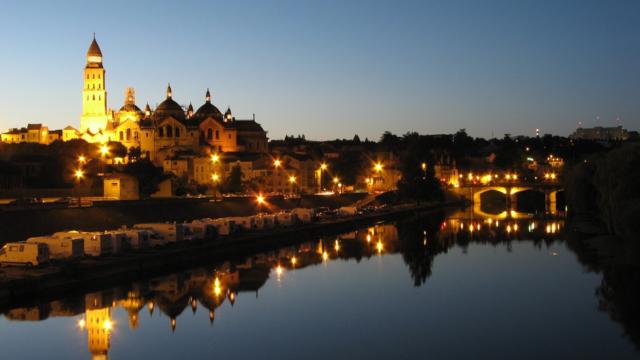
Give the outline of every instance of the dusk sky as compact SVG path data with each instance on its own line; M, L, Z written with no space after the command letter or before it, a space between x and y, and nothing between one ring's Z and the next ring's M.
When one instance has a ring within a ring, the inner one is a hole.
M350 138L355 134L377 140L385 129L401 135L411 130L426 134L451 133L465 127L472 136L534 135L536 127L542 132L568 136L581 120L584 126L620 124L633 131L640 127L640 1L541 0L467 1L207 1L1 1L0 6L0 99L0 131L42 122L53 129L79 125L85 55L94 31L103 52L110 108L121 108L126 86L135 87L139 108L147 102L153 107L164 99L167 83L171 82L176 102L201 106L207 86L212 90L214 104L224 111L229 105L238 118L250 118L254 112L272 140L288 134L304 134L310 139Z

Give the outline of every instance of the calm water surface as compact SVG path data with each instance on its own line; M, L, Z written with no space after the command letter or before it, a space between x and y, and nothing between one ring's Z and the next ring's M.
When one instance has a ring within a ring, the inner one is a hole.
M166 359L255 358L282 359L367 358L374 359L457 358L462 359L495 358L537 359L541 358L622 359L640 356L622 325L603 311L598 289L602 286L602 273L588 272L562 238L563 221L525 220L493 221L456 213L446 218L436 215L389 224L381 224L332 238L312 239L301 245L240 260L208 266L88 294L31 306L4 309L0 324L0 340L2 359L125 359L148 358Z

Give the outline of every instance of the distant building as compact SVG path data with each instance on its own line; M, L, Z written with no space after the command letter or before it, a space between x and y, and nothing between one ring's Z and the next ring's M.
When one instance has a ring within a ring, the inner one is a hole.
M575 139L587 140L608 141L618 141L627 140L629 136L628 131L621 126L611 127L599 127L588 128L584 128L578 127L574 133L570 135L570 138Z
M13 129L1 134L1 141L7 143L37 143L46 145L62 138L63 133L62 130L58 130L50 131L47 126L40 124L28 124L27 128Z

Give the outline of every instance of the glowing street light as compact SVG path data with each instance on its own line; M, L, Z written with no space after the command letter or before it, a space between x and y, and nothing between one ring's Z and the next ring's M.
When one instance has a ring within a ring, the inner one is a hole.
M84 176L84 173L82 169L77 169L76 171L75 169L74 176L75 176L77 180L81 180Z
M109 153L109 147L105 144L103 144L100 149L100 152L102 156L107 156Z
M378 162L377 162L374 167L375 171L379 173L383 170L383 167L382 163Z
M327 165L326 163L322 163L320 167L320 171L321 170L323 171L327 169Z
M295 184L296 180L296 177L295 176L291 176L289 177L289 181L291 184Z
M86 161L86 157L83 155L79 155L78 157L78 161L80 164L84 164Z
M265 199L263 195L261 194L259 194L256 199L256 201L259 205L263 205L265 203Z
M212 181L214 182L218 182L220 178L219 174L215 173L214 172L211 176Z
M277 159L275 159L274 162L274 166L275 168L279 168L281 165L281 160Z
M220 159L219 155L217 154L212 154L211 156L211 160L213 163L217 163Z
M338 177L334 177L333 180L333 181L336 185L339 181L339 178Z

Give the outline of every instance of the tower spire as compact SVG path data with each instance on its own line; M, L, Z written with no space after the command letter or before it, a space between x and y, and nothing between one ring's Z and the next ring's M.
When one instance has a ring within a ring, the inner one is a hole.
M170 84L171 83L168 83L167 92L167 98L172 98L172 90Z
M211 96L209 88L208 87L206 93L205 98L205 100L208 104L211 100Z

